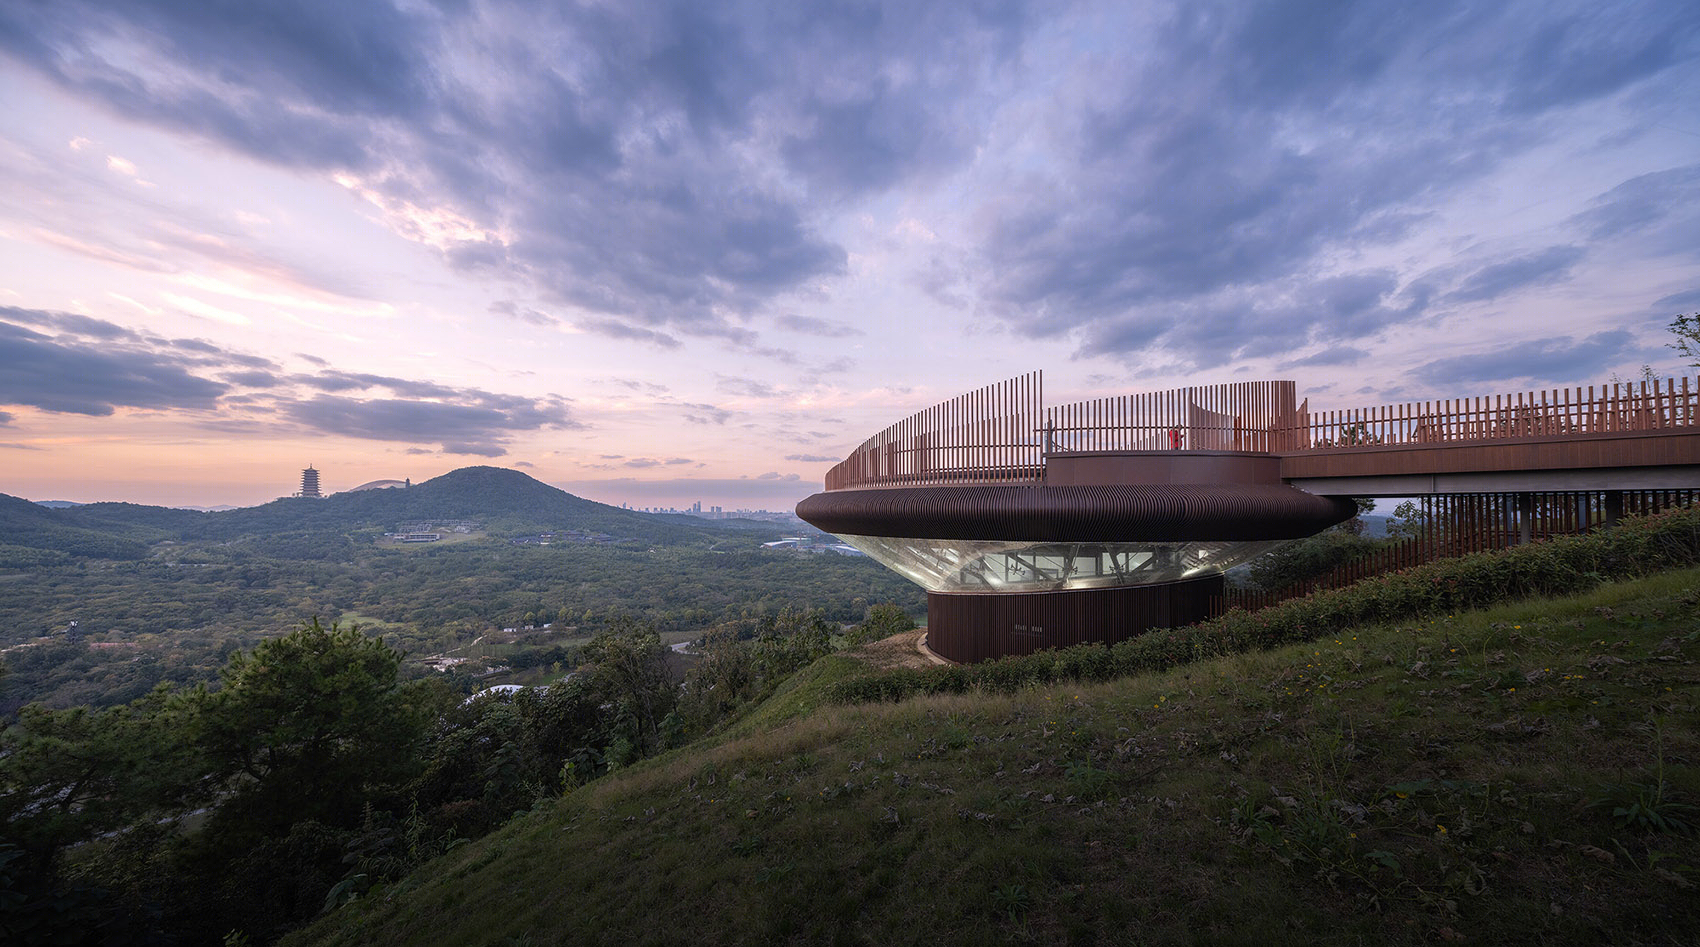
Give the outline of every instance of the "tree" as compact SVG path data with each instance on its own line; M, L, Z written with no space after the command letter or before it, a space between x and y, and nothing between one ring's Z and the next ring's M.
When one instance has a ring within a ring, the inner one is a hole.
M60 849L127 826L139 817L171 809L186 810L192 806L184 793L195 782L190 753L181 741L168 690L162 687L133 704L99 710L83 707L55 711L34 703L21 709L17 723L0 734L0 819L11 839L44 860Z
M1390 538L1401 540L1413 539L1427 534L1433 525L1430 520L1430 513L1425 507L1412 500L1405 500L1396 507L1393 517L1388 521L1388 534Z
M892 635L913 630L916 626L914 619L898 605L886 603L871 606L867 610L864 620L857 630L857 638L861 641L873 641L882 640Z
M611 704L626 747L610 747L610 756L631 756L627 759L613 758L610 763L621 765L649 755L660 747L660 722L672 710L677 698L677 691L666 663L666 651L653 628L629 619L616 621L616 630L599 634L583 648L583 656L591 666L589 673L590 686L603 702Z
M405 783L417 762L416 748L425 728L412 691L397 682L401 653L349 626L323 627L316 618L290 634L260 643L251 653L237 652L223 671L221 690L198 689L191 698L196 710L191 727L193 742L206 756L213 781L229 793L210 826L240 835L281 833L294 823L310 819L330 825L355 825L363 805Z
M1677 341L1667 345L1677 351L1682 358L1688 359L1691 366L1700 368L1700 313L1680 315L1668 325L1668 329L1677 336Z
M1360 515L1375 510L1374 498L1353 497L1359 512L1353 518L1317 534L1282 546L1253 560L1249 569L1250 578L1261 588L1272 591L1323 575L1376 549L1382 542L1363 535L1366 527Z

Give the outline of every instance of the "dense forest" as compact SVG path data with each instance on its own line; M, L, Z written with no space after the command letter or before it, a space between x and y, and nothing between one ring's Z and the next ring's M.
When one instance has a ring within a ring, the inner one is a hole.
M55 510L0 495L0 647L9 675L0 699L0 717L26 704L114 706L142 697L160 682L188 684L212 680L231 654L313 618L359 624L405 654L404 675L423 676L425 659L479 643L487 662L463 667L451 678L460 689L498 681L479 676L490 667L560 663L592 636L620 622L639 619L671 639L697 637L721 622L815 608L828 622L858 622L872 604L892 602L917 613L924 603L916 588L867 559L763 549L761 543L781 535L775 525L636 513L583 500L512 471L471 467L406 490L371 491L316 500L281 500L254 508L212 514L114 503ZM479 528L432 544L400 545L383 538L402 524L435 519L473 520ZM512 538L545 532L563 535L550 545L514 545ZM491 634L533 627L491 652Z
M705 636L692 668L683 673L651 624L625 619L587 641L577 673L544 687L466 698L439 676L405 681L400 652L354 628L314 621L229 656L212 686L160 687L127 704L98 709L26 706L0 739L0 936L26 943L189 944L262 943L328 909L400 879L419 864L587 781L712 731L770 694L786 677L824 655L913 626L900 608L877 605L852 629L808 611L723 622Z

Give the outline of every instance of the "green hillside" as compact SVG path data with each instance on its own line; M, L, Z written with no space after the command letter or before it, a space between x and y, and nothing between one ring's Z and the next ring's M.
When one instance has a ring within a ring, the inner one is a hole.
M1089 686L1036 687L1007 696L980 692L847 707L823 698L832 683L867 671L847 657L826 657L759 710L764 722L615 773L440 859L405 881L347 905L285 942L294 945L896 943L1567 943L1684 944L1700 942L1700 713L1700 570L1688 569L1561 598L1351 630L1308 643Z
M120 524L116 529L93 527L71 518L63 511L50 509L19 498L0 494L0 569L62 561L65 557L84 557L104 559L138 559L147 555L147 543L136 538L137 528L131 524Z

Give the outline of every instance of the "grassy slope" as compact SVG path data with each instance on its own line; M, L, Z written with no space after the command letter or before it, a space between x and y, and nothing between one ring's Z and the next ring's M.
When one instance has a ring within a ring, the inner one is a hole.
M837 658L816 666L727 736L616 774L434 863L404 885L347 907L291 940L294 944L795 943L1161 943L1700 942L1700 840L1612 816L1634 796L1610 784L1656 786L1662 749L1665 813L1700 824L1700 812L1668 806L1700 803L1700 569L1605 587L1581 598L1531 602L1192 665L1166 674L1007 696L959 695L861 707L821 705L810 693L853 670Z

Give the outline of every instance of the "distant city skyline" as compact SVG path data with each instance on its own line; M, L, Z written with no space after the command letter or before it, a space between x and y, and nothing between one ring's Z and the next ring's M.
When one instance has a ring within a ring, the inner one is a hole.
M1700 6L1680 0L1470 3L1169 2L816 4L632 2L578 6L527 2L183 5L64 2L0 6L0 493L39 499L120 500L176 506L252 505L295 492L307 462L324 472L326 493L386 477L421 482L474 463L507 466L601 503L786 509L869 432L989 379L1045 369L1048 401L1250 379L1291 378L1317 409L1558 386L1683 371L1664 326L1700 305Z

